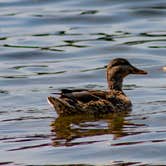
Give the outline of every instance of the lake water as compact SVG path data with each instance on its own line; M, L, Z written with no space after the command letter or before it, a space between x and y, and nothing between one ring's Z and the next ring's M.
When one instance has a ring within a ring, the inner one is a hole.
M166 64L166 0L141 0L137 1L129 0L46 0L0 0L0 101L0 165L72 165L76 164L105 165L166 165L166 73L162 69ZM126 58L133 64L149 72L148 76L130 76L125 79L124 86L124 91L131 98L133 105L132 113L124 114L110 115L102 118L82 117L82 116L58 118L55 112L48 104L46 99L48 95L62 88L72 88L107 89L104 66L112 59L118 57Z

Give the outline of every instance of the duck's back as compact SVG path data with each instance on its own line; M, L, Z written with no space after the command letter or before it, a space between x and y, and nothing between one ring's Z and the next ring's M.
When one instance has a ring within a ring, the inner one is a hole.
M110 92L111 91L91 90L80 89L76 90L70 90L64 89L60 94L59 98L52 97L48 97L49 102L54 108L59 115L64 115L83 114L100 114L112 112L116 112L123 111L127 109L131 106L131 103L129 99L122 93L114 91Z

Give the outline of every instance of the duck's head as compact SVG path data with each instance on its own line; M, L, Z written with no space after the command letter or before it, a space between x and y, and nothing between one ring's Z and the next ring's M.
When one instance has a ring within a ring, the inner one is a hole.
M147 72L143 70L137 68L130 64L126 59L121 58L117 58L115 59L114 59L108 64L107 69L107 78L108 84L110 89L121 90L122 90L122 84L123 78L130 74L147 74Z

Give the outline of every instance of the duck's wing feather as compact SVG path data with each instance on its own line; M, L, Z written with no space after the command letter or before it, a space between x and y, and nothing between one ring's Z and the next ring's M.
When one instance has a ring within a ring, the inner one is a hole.
M83 103L86 103L92 101L96 101L100 99L106 99L106 93L107 93L106 91L96 90L79 89L72 90L68 89L66 89L64 91L64 88L61 92L61 96L60 97L61 99L66 98L72 99L73 101L77 101L77 102L79 101Z

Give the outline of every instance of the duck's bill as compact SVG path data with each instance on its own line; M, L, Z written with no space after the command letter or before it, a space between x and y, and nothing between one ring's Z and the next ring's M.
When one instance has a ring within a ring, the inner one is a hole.
M143 70L133 67L132 70L132 74L144 74L142 75L148 74L148 72L144 70Z

